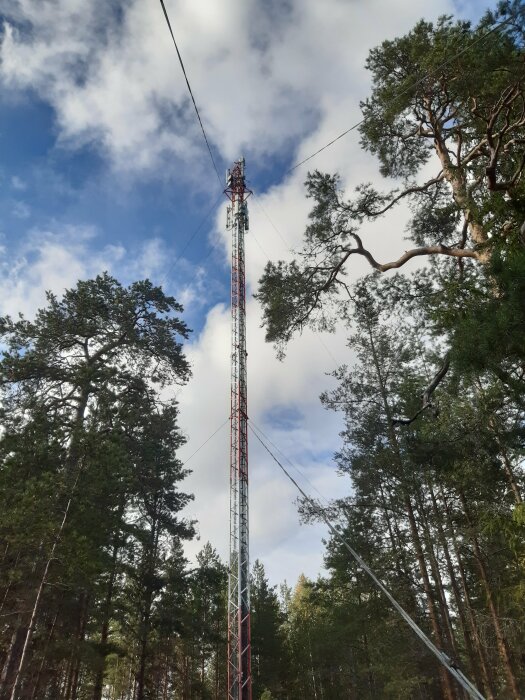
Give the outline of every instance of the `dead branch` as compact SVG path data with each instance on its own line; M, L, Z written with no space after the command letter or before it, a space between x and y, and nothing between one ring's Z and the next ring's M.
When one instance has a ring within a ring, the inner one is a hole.
M441 367L424 390L422 394L422 407L410 418L402 416L392 418L391 422L393 426L400 425L409 425L415 421L421 414L429 408L435 407L432 401L432 395L447 373L450 365L450 359L448 354L447 354Z
M370 217L379 217L385 213L398 203L402 199L411 194L426 192L430 187L443 181L444 179L444 174L442 170L437 176L418 186L415 185L404 190L393 198L390 202L381 209L373 210L364 207L364 213Z

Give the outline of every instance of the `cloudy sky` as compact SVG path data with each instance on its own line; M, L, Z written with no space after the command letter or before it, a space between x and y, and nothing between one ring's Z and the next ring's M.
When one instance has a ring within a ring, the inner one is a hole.
M225 231L225 204L188 97L186 87L158 0L0 0L1 25L0 48L0 313L33 315L48 289L58 292L106 269L126 283L145 277L162 284L185 305L185 319L194 330L187 352L193 367L193 379L180 395L182 426L189 440L181 456L185 460L221 426L216 435L187 463L193 471L186 487L196 495L187 515L199 519L200 541L189 546L191 556L208 540L226 557L228 536L229 288L228 236ZM368 96L370 81L363 65L369 48L407 32L421 16L431 21L444 13L474 19L492 3L479 0L361 0L165 0L220 173L241 155L245 155L248 181L255 194L250 203L250 232L247 237L249 416L301 470L300 482L310 493L315 488L328 497L348 493L349 483L336 475L331 457L339 442L340 418L321 409L318 396L332 384L327 372L349 359L344 336L303 335L292 343L284 363L276 360L272 346L265 345L258 304L251 297L267 259L289 258L289 248L299 245L309 207L302 187L308 167L340 173L346 187L378 179L376 163L360 151L357 132L351 132L308 164L288 174L289 168L359 120L359 100ZM294 583L301 572L314 577L322 566L324 529L299 525L293 488L252 438L250 450L250 496L251 556L262 560L272 581ZM382 261L403 247L403 212L369 233L369 245ZM349 272L352 279L364 271L357 260Z

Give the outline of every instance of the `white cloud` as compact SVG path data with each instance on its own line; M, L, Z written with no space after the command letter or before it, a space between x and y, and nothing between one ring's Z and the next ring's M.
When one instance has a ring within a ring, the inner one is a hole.
M25 191L27 188L27 184L23 179L16 175L11 177L11 186L16 190L21 191Z
M275 357L272 347L264 343L258 307L254 300L247 300L249 413L251 422L258 426L301 468L312 483L329 497L337 496L344 486L327 457L336 446L341 425L339 417L324 411L317 397L333 381L323 373L333 370L334 363L321 344L309 333L291 344L286 362L280 363ZM249 438L251 494L250 517L252 559L261 558L275 581L284 578L293 581L302 570L314 576L321 565L323 553L321 538L324 528L299 527L295 503L298 493L250 433ZM193 368L193 380L180 392L181 424L191 439L181 454L185 460L229 417L230 350L230 310L219 304L209 311L205 328L189 347L188 352ZM211 540L223 556L227 556L228 530L229 426L225 425L187 464L193 471L186 486L196 494L196 500L189 506L188 513L199 520L202 540ZM281 429L282 416L275 414L292 410L295 419L288 429ZM343 337L330 339L334 352L344 358L345 350ZM289 545L295 553L287 565L281 551ZM198 551L201 543L192 543L190 552ZM295 569L298 556L302 563L300 570ZM303 481L303 485L310 491L311 486Z
M18 315L19 311L30 318L39 307L45 304L45 294L47 290L60 294L67 288L75 285L78 280L94 275L105 269L110 270L119 257L120 251L117 247L109 245L98 251L92 251L89 245L97 233L92 227L78 226L57 226L52 230L33 229L16 249L6 247L0 248L0 314Z
M299 156L324 139L348 127L358 114L358 100L367 92L367 77L362 66L368 49L385 38L406 30L422 13L416 0L403 0L392 5L382 0L360 3L309 0L261 3L256 0L228 0L220 5L213 0L172 0L167 6L204 121L211 138L228 162L244 150L260 161L310 131L312 135L301 143ZM203 167L210 171L207 156L159 3L145 3L135 0L124 5L102 0L87 3L80 0L58 0L52 3L39 0L0 1L5 21L1 52L1 76L6 86L34 89L56 109L60 142L73 146L90 141L99 144L122 171L143 171L192 162L191 176L199 176ZM451 9L450 0L438 0L429 12L432 16ZM22 20L32 26L31 33L20 29Z
M89 225L65 225L51 222L46 229L34 227L16 244L9 245L5 236L0 233L0 314L17 315L19 311L30 318L45 302L45 292L49 290L59 295L67 288L74 286L78 280L93 277L105 271L115 275L125 284L135 280L147 278L158 280L185 305L185 312L201 304L200 294L204 300L213 281L204 280L204 271L182 258L178 264L184 274L178 276L189 278L189 283L169 283L170 257L165 242L154 237L128 249L123 244L105 243L101 231Z
M29 218L31 214L31 210L27 203L21 200L17 200L13 202L11 213L14 217L20 219L25 219Z

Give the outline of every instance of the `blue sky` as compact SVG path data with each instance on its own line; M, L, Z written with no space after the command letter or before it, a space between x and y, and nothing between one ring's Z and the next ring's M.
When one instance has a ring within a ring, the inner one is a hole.
M211 277L206 305L229 302L229 273L225 256L218 254L217 243L213 236L215 225L213 205L224 206L217 180L205 176L202 182L195 182L190 176L186 185L183 170L175 174L170 171L131 177L114 171L96 140L78 147L61 143L52 106L29 89L21 91L5 90L5 99L0 107L0 147L2 152L0 202L0 229L4 246L15 256L20 243L33 229L59 230L65 227L90 227L94 233L88 249L99 249L107 245L122 246L132 254L147 240L157 240L167 255L153 277L155 282L170 286L176 277L178 283L191 280L195 265L203 265L207 276ZM287 148L261 164L257 171L249 176L249 185L259 194L275 184L292 161L293 151L291 142ZM191 308L190 324L197 334L206 320L206 306ZM212 172L207 152L200 153L201 167ZM214 146L216 160L220 165L221 176L227 162Z
M217 198L218 184L212 192L201 188L185 188L171 177L122 178L112 170L96 142L77 148L63 147L57 143L57 130L53 111L50 106L27 90L20 94L10 95L0 108L0 147L2 152L0 202L0 230L3 235L3 243L15 256L21 240L33 229L59 230L65 227L90 227L94 235L86 252L108 245L122 246L131 251L138 249L143 241L158 239L165 247L167 265L161 266L156 282L167 282L175 276L184 279L192 274L186 262L197 263L209 253L207 238L213 223L213 216L208 217L191 244L186 248L182 262L176 269L170 268L170 261L175 262L182 248L204 218L201 212L208 211ZM218 284L214 285L214 300L226 301L228 297L227 271L222 264L217 267L211 255L207 261L207 267L214 267ZM204 310L198 309L191 319L194 329L199 331L205 317Z
M125 282L146 276L163 284L186 305L185 318L194 332L188 351L195 377L181 394L181 421L190 440L184 454L188 457L227 417L229 334L228 239L224 230L225 202L216 205L189 247L185 244L219 196L219 187L196 122L158 1L0 0L2 31L0 77L0 313L32 313L42 303L46 287L58 293L78 279L107 269ZM478 16L487 3L436 0L423 6L415 0L352 2L345 0L224 0L167 0L168 10L221 172L241 153L247 158L247 177L262 207L251 204L251 230L247 240L248 290L253 291L267 258L290 257L286 245L298 246L309 210L302 188L306 167L287 175L287 169L359 119L358 101L366 96L370 84L363 66L367 51L384 39L406 33L423 14L428 19L457 11L462 18ZM339 445L340 419L321 410L317 396L331 385L326 373L348 358L344 331L319 341L311 332L293 342L286 362L278 363L271 347L264 345L258 305L250 298L248 332L251 416L329 497L350 489L337 476L329 458ZM314 576L321 566L323 527L299 527L291 489L252 443L252 558L262 558L274 582L285 578L293 582L302 571ZM196 496L190 515L200 520L201 536L227 555L227 432L225 428L192 462L190 485ZM379 179L374 160L360 152L355 131L312 162L313 167L340 172L345 186ZM396 232L386 242L380 229L369 233L382 258L403 246L403 211L392 218ZM202 542L190 545L190 556ZM353 276L365 271L357 264Z

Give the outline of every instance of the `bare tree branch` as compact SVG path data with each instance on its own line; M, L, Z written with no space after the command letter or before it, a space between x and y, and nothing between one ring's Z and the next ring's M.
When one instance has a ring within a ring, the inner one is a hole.
M450 359L448 354L447 354L441 367L424 390L422 394L422 407L410 418L402 416L394 417L391 422L393 426L400 425L409 425L415 421L423 412L434 405L432 401L432 395L447 373L450 365Z
M437 176L418 186L415 185L404 190L393 198L387 205L380 209L374 211L365 207L362 209L367 216L372 217L378 217L390 210L394 205L407 196L413 194L427 191L430 187L443 181L444 179L444 174L442 170Z
M356 254L361 255L366 258L372 267L377 271L384 272L401 267L414 257L436 255L444 255L450 257L480 259L479 253L471 249L467 249L460 247L451 247L442 244L418 247L407 251L401 256L397 260L385 263L379 263L373 256L370 251L365 248L359 235L353 232L350 234L357 243L357 247L346 250L338 263L334 265L327 280L323 286L322 291L329 289L336 280L338 275L348 259L351 255Z

